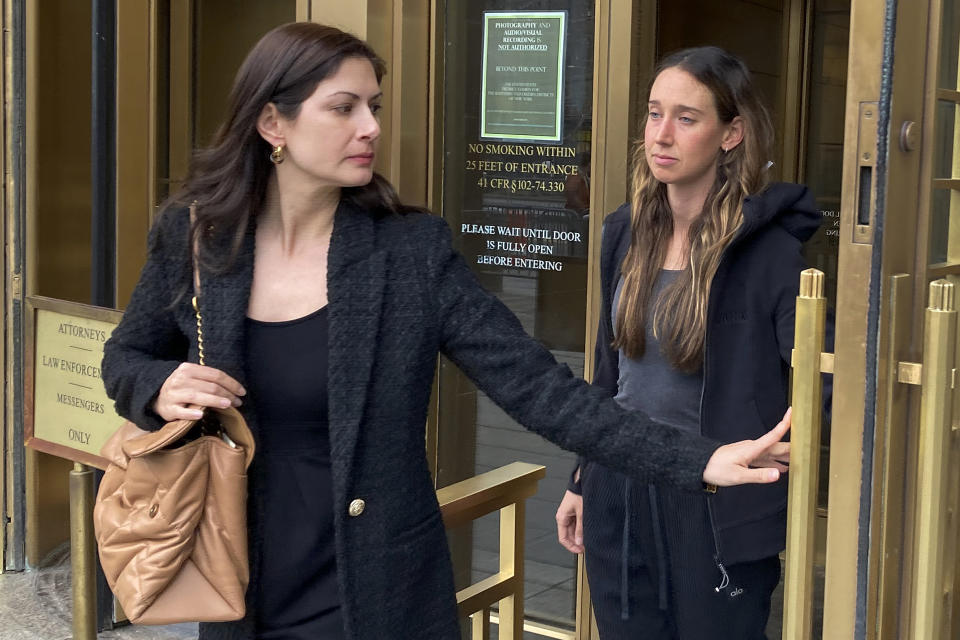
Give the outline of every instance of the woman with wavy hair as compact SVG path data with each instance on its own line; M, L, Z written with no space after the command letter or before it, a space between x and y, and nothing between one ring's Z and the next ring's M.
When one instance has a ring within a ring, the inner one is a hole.
M601 251L602 305L593 382L626 409L641 411L678 430L728 442L757 437L787 409L787 390L799 275L804 266L800 245L816 231L821 219L805 186L767 183L774 129L743 62L719 48L699 47L672 54L659 64L650 88L643 140L636 147L630 202L605 219ZM785 478L771 485L714 489L695 495L669 486L639 482L587 456L582 458L556 516L561 544L575 553L583 552L601 639L764 639L772 592L780 580L779 552L784 548L787 496Z
M790 446L779 442L789 424L785 421L758 441L725 446L695 435L653 425L645 415L626 411L559 365L496 298L485 291L452 246L450 230L442 219L402 204L388 182L374 172L385 65L366 43L336 28L298 22L273 29L253 48L237 74L226 120L209 148L198 153L183 190L164 208L151 231L148 259L124 316L105 348L102 376L119 413L144 428L159 428L165 421L199 418L203 407L237 406L255 435L257 452L249 471L249 583L245 619L200 625L200 639L369 640L460 640L450 555L425 452L424 428L438 353L444 353L519 422L559 444L644 480L660 479L694 491L705 481L720 484L774 481L779 473L770 460ZM206 366L196 365L199 345L190 297L193 247L199 252L199 296ZM195 202L196 218L192 223L188 207Z

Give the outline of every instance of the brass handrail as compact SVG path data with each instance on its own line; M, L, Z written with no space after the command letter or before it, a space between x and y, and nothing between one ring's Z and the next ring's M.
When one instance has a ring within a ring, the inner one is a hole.
M525 509L527 499L536 493L539 480L545 476L545 466L516 462L437 490L437 497L446 527L450 528L473 521L496 510L500 511L500 556L498 573L458 591L457 598L460 616L472 618L472 640L488 640L490 627L490 607L499 601L499 622L498 637L504 640L519 640L523 637L524 557Z
M919 450L913 567L914 585L910 618L911 638L939 638L948 636L941 633L947 623L944 605L948 572L946 562L950 556L945 547L956 543L947 539L951 505L947 504L951 494L950 475L952 444L952 409L954 368L956 364L957 316L953 284L946 279L930 283L928 306L925 313L920 420Z
M822 403L823 348L825 339L826 301L824 294L824 273L815 269L808 269L801 273L800 294L797 298L793 358L792 415L784 602L783 640L808 640L812 633L813 570L815 558L816 503L819 473ZM832 371L832 359L828 357L830 367Z

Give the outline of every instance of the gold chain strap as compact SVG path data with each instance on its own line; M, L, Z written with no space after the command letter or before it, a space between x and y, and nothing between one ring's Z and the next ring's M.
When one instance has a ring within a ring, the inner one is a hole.
M205 366L205 360L202 317L199 307L198 297L200 292L200 284L198 247L195 243L192 248L193 258L194 284L194 294L191 301L196 316L198 347L198 359L201 366ZM238 446L224 429L222 423L218 420L208 420L211 413L204 411L204 418L200 420L201 434L218 437L230 447L236 449ZM191 228L196 218L196 201L190 207Z
M194 276L194 295L192 298L192 305L195 312L197 324L198 349L199 363L201 366L205 365L205 361L202 326L202 317L199 307L198 298L200 291L199 264L198 254L199 248L197 244L193 244L192 249L192 256ZM190 207L190 213L191 229L196 218L196 208L197 202L194 200Z
M198 347L199 363L201 366L205 365L204 347L202 325L202 317L199 309L197 296L195 294L192 298L192 304L195 311L197 324Z

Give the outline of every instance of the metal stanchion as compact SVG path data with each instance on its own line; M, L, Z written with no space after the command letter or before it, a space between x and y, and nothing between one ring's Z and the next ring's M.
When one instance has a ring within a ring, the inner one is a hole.
M70 518L71 544L73 635L73 640L97 640L95 561L95 543L92 517L94 501L94 470L86 465L75 463L70 475L69 493L70 497Z

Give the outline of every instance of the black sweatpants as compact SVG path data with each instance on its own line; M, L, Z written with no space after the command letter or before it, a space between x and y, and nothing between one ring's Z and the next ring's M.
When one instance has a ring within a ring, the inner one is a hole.
M770 598L780 579L780 562L777 556L726 567L726 581L715 559L716 553L705 496L635 483L597 464L589 463L583 471L585 565L601 640L763 640L770 611Z

